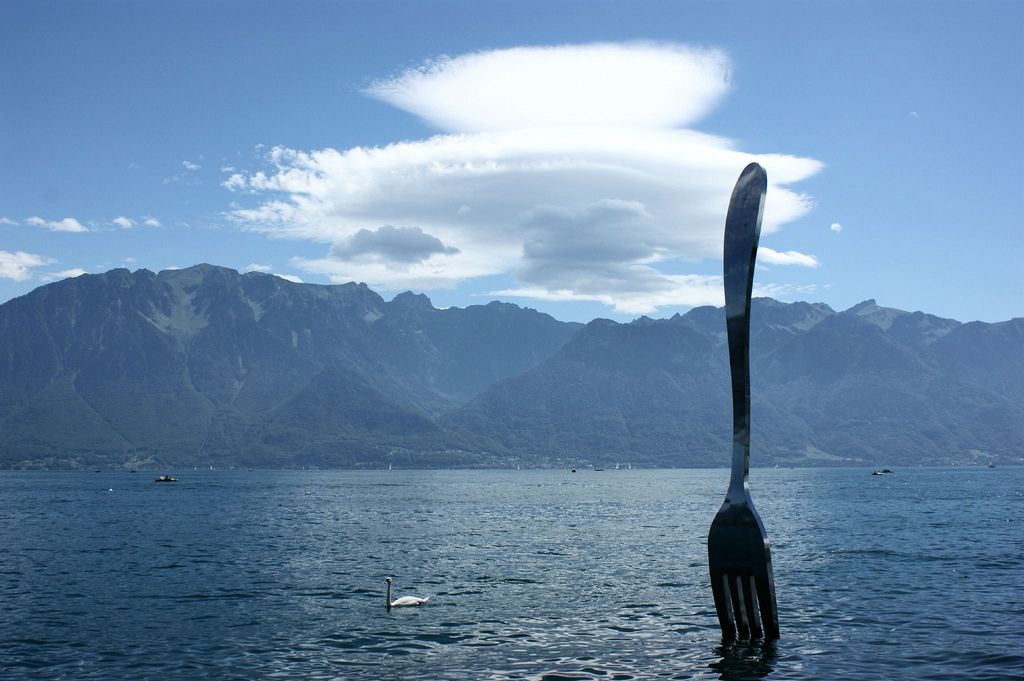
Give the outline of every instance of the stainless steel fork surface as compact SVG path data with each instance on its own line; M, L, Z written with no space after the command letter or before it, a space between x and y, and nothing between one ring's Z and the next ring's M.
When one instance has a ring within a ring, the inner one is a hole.
M750 437L750 387L749 354L750 306L754 269L767 185L766 173L760 165L751 162L741 173L732 194L726 219L724 249L724 283L733 404L733 442L731 478L725 501L712 522L708 537L708 553L712 591L724 638L779 638L779 627L769 542L766 531L750 497L748 482Z

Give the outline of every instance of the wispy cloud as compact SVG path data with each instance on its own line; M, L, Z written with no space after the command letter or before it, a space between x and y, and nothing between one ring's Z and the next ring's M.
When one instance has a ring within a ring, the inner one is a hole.
M20 251L12 252L0 250L0 278L9 279L16 281L25 281L31 279L33 275L32 269L55 263L54 259L30 253Z
M200 186L202 183L197 173L203 167L200 163L189 160L185 160L180 163L183 170L165 178L163 184L181 183L187 186Z
M243 273L244 272L254 271L259 272L269 272L272 270L272 266L263 264L251 263L242 268Z
M767 168L770 181L763 232L769 234L810 210L811 200L788 187L820 171L820 161L781 154L756 154L739 150L731 140L686 129L714 107L730 90L730 65L724 53L672 44L627 43L500 50L437 60L370 86L369 95L399 107L450 133L381 147L303 151L277 147L267 153L268 168L232 174L223 184L249 203L228 213L241 227L275 236L324 242L325 257L293 260L292 265L337 281L361 280L385 289L450 287L466 279L503 273L514 275L520 285L504 294L555 300L599 300L622 312L650 312L660 306L720 302L714 278L676 274L683 259L720 258L725 212L732 186L742 167L755 159ZM778 263L810 265L813 257L793 252L779 254Z
M6 217L0 216L0 224L7 225L18 225L19 223Z
M123 216L119 216L111 220L113 224L123 229L131 229L135 225L135 221L129 218Z
M753 291L753 295L759 297L770 297L783 300L799 296L811 295L817 292L819 287L815 284L790 284L767 283L755 285Z
M88 273L88 271L82 268L71 268L52 273L59 278L77 277Z
M768 264L781 265L796 265L815 268L819 267L820 263L815 256L804 254L796 251L792 251L779 252L769 248L762 246L758 248L758 259Z
M154 217L150 216L143 216L143 225L151 227L161 227L161 222Z
M87 232L90 231L76 219L72 217L66 217L60 220L54 221L47 221L35 215L24 220L26 224L60 232L71 232L76 233Z
M841 232L843 228L841 224L837 222L833 222L830 226L830 230L833 232Z
M302 279L295 275L289 274L273 273L275 276L293 283L304 283Z
M612 308L617 312L627 314L649 314L664 306L723 305L722 277L705 275L660 275L657 290L634 290L612 291L613 279L601 280L600 285L604 292L595 287L577 287L573 289L552 289L544 287L524 287L492 291L490 295L526 298L550 301L578 301L599 302Z

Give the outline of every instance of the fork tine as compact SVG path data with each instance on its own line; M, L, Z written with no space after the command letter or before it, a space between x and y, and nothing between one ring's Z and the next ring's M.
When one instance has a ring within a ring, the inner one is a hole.
M731 596L728 581L728 575L717 573L712 576L711 582L716 611L723 634L723 638L731 639L736 637L736 630L733 620L733 612L731 604Z
M780 637L779 631L778 612L775 600L775 593L770 562L761 573L754 580L757 592L761 618L766 639L774 640Z
M752 639L762 637L762 627L758 604L758 597L755 586L755 579L753 575L747 575L737 580L742 580L744 601L746 606L746 615L750 628L750 635Z
M738 638L742 639L746 639L750 637L749 622L747 615L747 609L744 600L742 577L737 577L730 576L729 583L730 590L732 594L732 608L735 618Z

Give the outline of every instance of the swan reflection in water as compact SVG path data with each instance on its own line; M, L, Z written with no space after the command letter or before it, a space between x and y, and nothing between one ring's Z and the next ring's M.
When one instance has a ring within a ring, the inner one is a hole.
M763 679L773 672L778 655L775 641L725 641L714 649L714 654L721 656L719 660L708 665L712 669L718 672L721 681L742 681Z

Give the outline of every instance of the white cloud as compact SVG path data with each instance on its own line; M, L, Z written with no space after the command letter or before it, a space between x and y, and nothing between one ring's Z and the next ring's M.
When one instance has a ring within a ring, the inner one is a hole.
M255 263L251 263L242 268L243 273L244 272L254 271L259 272L270 272L272 268L270 265L259 264Z
M76 277L88 273L88 271L84 269L80 268L72 268L52 273L60 278Z
M133 263L137 262L137 258L130 256L129 256L122 259L122 262L130 264Z
M837 222L835 222L830 225L830 230L833 232L841 232L843 228L841 224Z
M9 279L16 281L25 281L31 279L33 274L32 268L44 266L54 263L53 259L21 251L11 252L0 250L0 278Z
M613 280L601 281L604 291L597 290L593 287L575 287L571 289L551 289L543 287L526 287L493 291L490 295L527 298L552 301L596 301L612 307L615 312L623 314L649 314L657 311L660 306L675 306L724 305L722 278L717 276L697 275L663 275L659 290L627 290L623 291L613 290Z
M245 189L247 185L246 177L240 173L234 173L220 184L222 186L231 191L240 191Z
M66 217L58 221L47 221L37 216L33 216L25 220L26 224L45 228L53 231L66 232L86 232L90 231L76 219L71 217Z
M161 227L161 222L157 219L151 216L144 216L143 221L143 225L151 227Z
M558 127L603 126L662 129L690 124L708 112L728 90L730 65L724 53L716 50L702 50L676 44L634 43L609 43L550 47L524 47L476 53L430 61L395 78L375 82L366 90L369 95L408 111L447 131L474 132Z
M165 185L180 183L186 186L193 187L202 185L202 181L197 173L202 168L201 164L187 160L180 162L184 170L164 178L162 182Z
M304 283L302 279L298 276L289 274L273 273L277 277L281 278L293 283Z
M763 246L758 248L758 259L768 264L781 265L797 265L815 268L819 267L820 263L815 256L805 254L795 251L778 252L772 249Z
M7 225L18 225L19 223L6 217L0 216L0 224Z
M301 151L277 147L270 150L266 170L234 174L222 184L241 195L256 194L255 201L228 213L244 229L330 244L323 258L291 260L291 265L338 281L364 281L383 289L451 287L468 278L513 273L520 285L502 293L546 299L599 300L621 311L652 311L659 306L720 302L715 278L677 274L684 259L721 258L724 217L733 184L745 165L756 160L766 167L770 181L762 233L769 234L810 210L811 199L787 187L820 171L820 161L781 154L758 154L742 151L730 140L684 129L713 107L729 89L729 62L721 52L645 43L503 50L440 60L370 87L369 93L454 133L382 147ZM793 252L776 254L778 264L812 265L813 257ZM402 236L401 248L388 240Z
M753 296L758 297L770 297L782 300L799 296L814 294L818 289L817 284L787 284L768 283L764 284L754 285Z
M123 229L130 229L135 225L135 221L129 218L123 216L119 216L111 220L113 224Z

